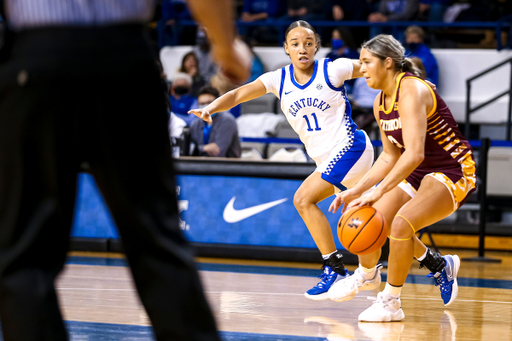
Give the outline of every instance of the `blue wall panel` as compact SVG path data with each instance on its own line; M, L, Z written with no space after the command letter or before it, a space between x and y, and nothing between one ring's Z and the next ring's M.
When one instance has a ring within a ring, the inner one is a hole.
M315 245L305 225L293 205L293 195L302 182L297 180L221 176L193 175L177 175L181 227L188 239L195 242L271 246L290 247L315 248ZM78 237L119 238L114 223L95 184L94 179L89 175L81 174L79 180L79 191L75 219L72 236ZM340 214L332 214L327 211L332 199L327 199L319 205L328 218L334 234ZM233 210L225 209L231 202ZM335 238L338 247L341 248L339 241Z

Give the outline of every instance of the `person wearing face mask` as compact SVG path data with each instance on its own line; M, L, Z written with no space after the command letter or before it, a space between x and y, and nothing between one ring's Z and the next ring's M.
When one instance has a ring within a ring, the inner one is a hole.
M196 39L196 46L194 46L193 51L197 57L199 64L199 70L205 81L207 84L210 80L210 78L218 72L218 67L214 61L211 52L211 45L204 27L200 26L198 29Z
M348 30L344 28L340 27L341 28L335 28L332 33L331 43L332 51L325 56L334 62L337 58L359 59L359 54L353 46L352 36ZM355 80L351 79L346 81L345 84L348 93L351 94L352 92Z
M191 76L185 73L178 72L172 80L172 84L170 88L171 95L169 96L171 107L171 111L186 122L189 126L196 117L187 114L188 110L195 106L197 98L190 94L192 84L192 80Z
M436 59L428 47L424 42L425 33L421 27L415 26L409 26L405 31L406 38L406 42L405 46L406 50L406 55L411 58L414 57L418 57L422 61L427 75L426 79L438 86L439 76L439 71Z
M228 112L219 112L212 117L212 122L206 122L202 120L194 120L190 126L191 140L195 145L192 155L215 157L228 157L239 158L241 155L241 147L235 117ZM220 96L219 91L215 88L211 86L204 86L199 90L198 99L198 104L200 109L204 108ZM189 115L195 118L197 116Z

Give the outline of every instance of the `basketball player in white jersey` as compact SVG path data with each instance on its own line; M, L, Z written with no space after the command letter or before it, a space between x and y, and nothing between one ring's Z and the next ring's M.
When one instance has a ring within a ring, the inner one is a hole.
M294 195L294 204L309 230L324 259L323 274L319 276L321 280L317 285L305 293L306 297L315 300L329 299L328 290L337 281L347 276L341 254L337 251L327 218L317 206L319 202L338 192L352 187L368 172L373 162L373 149L370 140L364 131L358 130L351 117L351 108L346 96L344 82L349 79L361 77L359 60L338 59L332 63L329 59L315 60L314 56L319 49L320 39L313 27L304 21L296 21L287 29L284 47L291 60L291 64L281 69L265 73L253 82L231 91L220 97L203 109L191 110L190 112L210 123L212 114L227 110L239 104L272 92L281 100L281 108L290 124L300 137L306 148L308 155L317 163L317 168L303 183ZM379 286L381 278L379 269L369 269L370 273L365 283L367 289L373 289Z

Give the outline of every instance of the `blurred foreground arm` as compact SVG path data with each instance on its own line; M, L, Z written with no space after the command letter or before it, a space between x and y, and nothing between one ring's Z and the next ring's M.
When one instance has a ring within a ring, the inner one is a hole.
M212 43L213 47L213 55L215 60L221 67L223 74L235 83L241 83L247 80L250 75L250 67L252 59L251 53L245 44L238 40L235 40L235 28L233 19L232 0L187 0L194 17L206 27L208 31L208 36Z

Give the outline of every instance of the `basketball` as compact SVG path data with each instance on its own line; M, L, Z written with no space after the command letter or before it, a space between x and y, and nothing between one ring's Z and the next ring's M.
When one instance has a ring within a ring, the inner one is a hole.
M356 206L347 210L341 217L338 224L338 236L341 243L349 252L359 255L369 254L381 248L385 242L387 237L387 225L383 215L374 208L370 206Z

